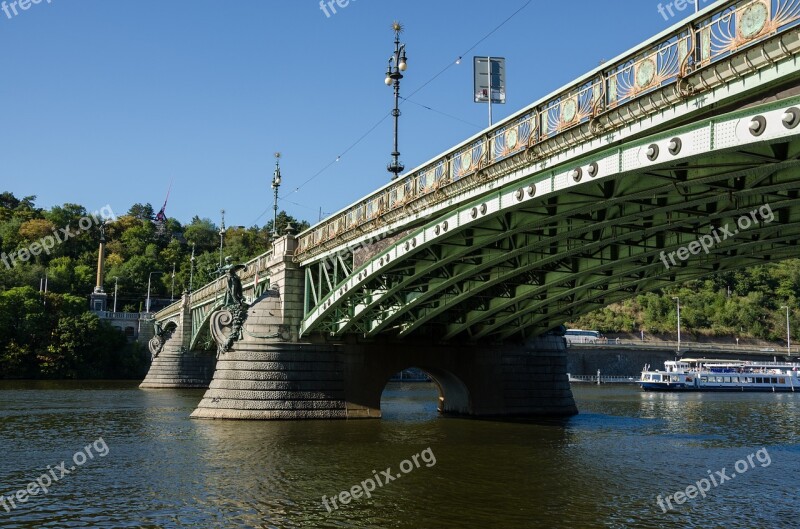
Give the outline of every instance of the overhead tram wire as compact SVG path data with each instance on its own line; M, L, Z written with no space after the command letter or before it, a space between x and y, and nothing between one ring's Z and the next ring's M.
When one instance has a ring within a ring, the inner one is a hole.
M527 0L525 3L499 24L457 57L456 61L451 61L441 70L427 81L411 92L406 98L401 98L407 101L411 97L419 92L447 71L455 64L460 64L461 59L495 33L531 4L534 0ZM286 197L298 192L312 181L318 177L338 162L349 152L359 144L389 117L391 116L391 111L382 117L379 121L334 159L297 187L279 199L284 200ZM268 208L257 217L253 224L262 218L270 208ZM420 105L428 109L441 114L448 115L441 112L436 111L431 108ZM412 101L408 101L414 104L419 104ZM449 117L461 120L452 116L447 116ZM294 203L296 205L300 206L300 204Z
M340 161L341 158L360 143L389 117L391 116L391 112L388 112L376 123L338 156L297 187L280 198L282 200L289 201L285 198L295 193L319 176L333 165ZM270 208L266 208L257 218L254 222L254 224L264 216L268 212ZM312 208L295 203L293 204L310 209Z
M400 99L409 103L416 105L433 112L468 125L482 129L483 126L465 120L451 114L446 113L435 109L428 106L409 99L402 96L400 96Z
M476 42L469 48L460 54L456 60L456 61L448 63L442 70L415 90L410 93L407 97L411 97L420 91L448 70L455 64L460 64L461 59L487 39L532 3L534 0L526 0L528 1L524 4L508 17L483 37Z

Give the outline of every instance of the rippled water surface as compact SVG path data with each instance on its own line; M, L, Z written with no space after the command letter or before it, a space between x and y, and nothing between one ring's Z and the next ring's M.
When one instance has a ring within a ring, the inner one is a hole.
M384 419L375 421L243 422L189 420L189 416L203 391L139 390L134 383L52 383L0 382L0 493L7 499L44 473L65 461L70 469L74 454L101 437L108 449L104 458L92 447L94 457L52 486L48 494L31 496L9 513L0 505L0 528L33 528L551 528L632 527L655 528L800 528L800 419L800 394L646 394L633 387L580 386L573 388L581 414L569 420L513 423L440 418L436 416L436 390L429 384L390 384L383 395ZM665 513L656 501L723 470L733 478ZM386 471L401 477L329 513L322 501ZM741 475L734 470L740 459L748 467Z

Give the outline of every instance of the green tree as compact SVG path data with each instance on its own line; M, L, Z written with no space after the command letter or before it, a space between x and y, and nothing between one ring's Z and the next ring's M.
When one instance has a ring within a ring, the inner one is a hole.
M155 213L153 207L150 203L145 204L135 203L129 210L127 214L132 217L136 218L142 221L150 221L155 217Z

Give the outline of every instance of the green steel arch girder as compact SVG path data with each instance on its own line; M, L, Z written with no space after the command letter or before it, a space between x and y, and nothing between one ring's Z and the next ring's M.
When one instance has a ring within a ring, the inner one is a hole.
M224 306L223 299L213 299L201 304L195 306L191 308L192 326L192 334L189 341L189 350L194 351L198 346L204 330L208 329L208 325L213 314Z
M541 332L589 310L679 280L702 276L717 270L746 266L764 259L753 252L764 251L770 259L791 257L798 238L800 175L798 129L783 125L783 115L800 101L796 98L742 111L664 133L542 173L493 192L410 233L357 269L307 315L301 332L322 332L335 335L428 332L442 339L504 339L516 334ZM722 226L768 202L777 219L714 245L708 255L696 256L667 269L660 256L692 243L711 226ZM765 131L756 137L748 129L757 114L765 118ZM680 137L683 148L675 155L669 153L670 140ZM660 156L652 161L646 158L651 145L659 145ZM581 169L581 181L575 181L575 168ZM533 194L527 192L530 184L537 186Z

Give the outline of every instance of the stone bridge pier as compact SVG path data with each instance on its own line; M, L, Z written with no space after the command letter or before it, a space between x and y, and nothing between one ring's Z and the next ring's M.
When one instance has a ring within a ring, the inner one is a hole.
M442 345L419 342L394 342L388 339L365 342L332 343L319 336L319 342L298 342L297 331L303 315L303 272L292 260L297 242L292 233L278 240L269 267L272 287L247 308L246 318L237 330L235 313L225 309L211 318L211 332L220 347L214 378L192 417L226 419L336 419L379 418L381 395L390 377L403 369L417 367L429 373L440 389L439 408L443 414L477 417L565 416L577 413L566 373L566 346L562 337L542 337L523 344L490 346L468 345Z
M408 367L417 367L429 373L439 388L439 410L442 414L475 417L498 417L568 416L577 413L566 373L566 347L560 337L544 337L519 345L487 346L426 345L419 343L374 343L354 344L268 343L238 347L221 356L209 389L192 417L201 418L254 419L353 419L381 417L380 403L383 390L392 375Z
M139 387L145 389L207 388L213 375L216 360L213 354L190 351L190 343L192 330L191 309L189 302L189 292L183 294L179 317L166 322L160 322L155 335L147 344L152 356L151 366L145 378Z

